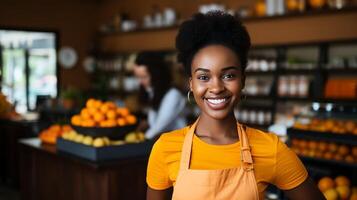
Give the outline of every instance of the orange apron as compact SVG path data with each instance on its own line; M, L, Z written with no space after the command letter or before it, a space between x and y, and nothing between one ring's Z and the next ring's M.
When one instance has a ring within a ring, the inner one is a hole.
M239 139L240 137L241 155L241 159L242 163L240 167L236 168L213 170L205 170L189 169L193 136L198 120L191 126L191 127L185 137L183 145L181 158L180 162L180 166L172 198L174 200L233 200L231 199L240 200L259 200L259 195L253 169L253 162L246 133L242 125L237 124Z

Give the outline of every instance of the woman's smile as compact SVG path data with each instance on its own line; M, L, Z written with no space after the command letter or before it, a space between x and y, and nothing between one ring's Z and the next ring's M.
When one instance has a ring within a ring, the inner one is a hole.
M207 98L204 98L205 101L210 108L214 110L220 110L226 108L229 102L230 98L230 97L211 97Z

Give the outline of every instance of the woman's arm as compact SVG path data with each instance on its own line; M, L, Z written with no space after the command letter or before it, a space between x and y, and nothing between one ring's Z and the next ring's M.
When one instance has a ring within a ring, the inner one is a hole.
M147 187L147 200L170 200L172 195L172 187L165 190L156 190L149 187Z
M302 200L300 199L307 200L326 200L326 199L317 187L315 183L309 178L307 178L304 182L295 188L288 190L284 190L284 194L291 200Z

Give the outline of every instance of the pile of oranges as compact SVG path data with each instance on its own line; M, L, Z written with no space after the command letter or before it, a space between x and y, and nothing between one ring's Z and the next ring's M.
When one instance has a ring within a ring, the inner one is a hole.
M357 135L357 122L352 120L344 120L326 119L328 120L320 119L311 119L309 123L305 124L299 122L295 122L294 127L296 129L311 131L325 132L329 132L337 134L352 134Z
M342 161L349 163L356 163L357 161L357 146L352 146L343 144L339 144L331 142L319 141L299 139L292 139L291 141L292 145L291 148L299 155L301 155L309 157L320 158L329 160Z
M61 136L65 133L72 131L72 130L71 126L67 125L62 125L54 124L56 125L52 125L48 128L42 131L41 132L39 135L40 140L45 143L52 144L56 144L57 138Z
M326 176L322 178L321 178L318 183L318 187L323 193L327 200L340 200L338 199L345 200L357 200L357 187L351 187L351 184L349 179L345 176L338 176L334 179L330 177Z
M81 110L80 114L74 115L71 119L71 123L76 126L89 127L111 127L124 126L136 124L137 120L135 116L131 114L127 108L123 107L117 107L114 103L110 101L104 102L100 100L93 99L89 99L86 103L86 107Z

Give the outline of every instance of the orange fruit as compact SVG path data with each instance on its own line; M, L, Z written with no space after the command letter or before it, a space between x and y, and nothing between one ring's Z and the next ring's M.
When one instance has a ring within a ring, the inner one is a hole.
M319 144L315 141L309 141L308 143L308 147L311 149L316 149L318 145Z
M328 144L325 142L319 142L318 147L318 149L322 152L323 152L327 150Z
M117 115L116 111L112 109L110 111L109 109L106 113L106 117L109 119L116 119Z
M118 126L125 126L126 124L126 120L124 118L121 118L117 119L117 122Z
M338 148L338 154L340 154L342 156L347 156L345 155L349 154L350 150L349 150L348 146L344 145L340 145Z
M304 149L306 146L307 148L307 143L308 145L307 141L303 140L301 140L299 144L300 147Z
M102 127L109 127L107 121L101 121L100 123L99 121L99 126Z
M92 98L91 98L87 100L86 105L87 108L91 108L95 107L95 102L96 100Z
M71 122L73 125L80 126L82 121L81 117L78 115L74 115L73 117L72 115Z
M100 122L105 120L105 115L99 112L98 112L94 114L93 117L94 121L96 122Z
M115 109L116 107L115 103L111 101L108 101L104 104L109 105L107 106L111 109Z
M68 132L72 130L72 127L69 125L63 125L62 127L62 131L63 133Z
M343 156L339 154L335 154L333 157L334 160L338 161L342 161L343 160Z
M352 151L351 151L353 156L357 157L357 146L353 146L355 147L352 147Z
M337 176L335 179L336 186L350 186L350 180L345 176Z
M120 116L124 117L130 114L130 111L126 108L117 108L117 112Z
M354 163L355 162L355 158L351 155L349 155L345 157L345 161L349 163Z
M56 124L57 125L54 125L50 126L49 131L56 132L60 132L61 130L61 126Z
M337 188L336 186L336 191L338 192L340 199L348 199L348 197L349 197L351 193L351 188L350 190L349 186L338 186Z
M323 158L329 160L331 160L333 158L334 154L330 152L326 152L323 154Z
M103 103L100 107L100 111L103 113L107 113L108 112L110 108L109 105L104 103L104 105Z
M130 124L136 124L137 120L135 116L133 115L129 115L125 118L129 125Z
M114 119L109 119L105 121L107 126L109 127L113 127L117 126L117 121Z
M329 177L324 177L320 179L318 183L318 187L320 190L320 191L324 192L330 189L333 189L335 184L333 180L334 179L332 179Z
M87 120L83 120L81 125L84 127L93 127L97 124L96 123L94 120L90 119L85 119Z
M102 105L103 104L101 100L96 100L94 103L94 107L99 109Z
M323 152L319 151L318 150L315 154L315 157L318 158L322 158L323 156Z
M88 109L86 108L85 108L81 110L80 115L83 119L90 119L91 118L91 114L90 114Z
M335 143L330 143L328 146L328 150L333 153L337 151L338 147Z
M91 116L93 116L100 111L96 108L92 107L87 109L89 110L88 111Z
M298 146L298 145L300 141L299 139L292 139L292 146Z

